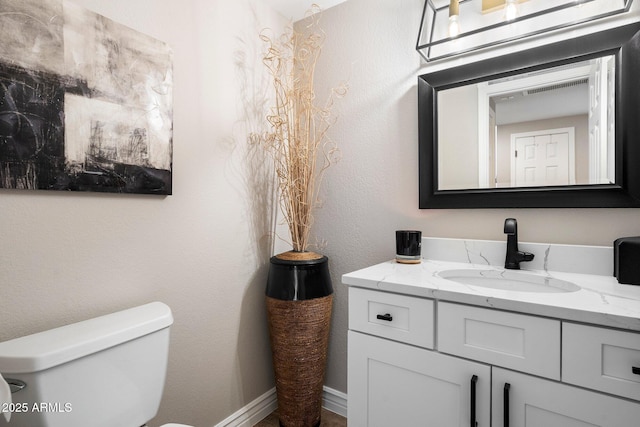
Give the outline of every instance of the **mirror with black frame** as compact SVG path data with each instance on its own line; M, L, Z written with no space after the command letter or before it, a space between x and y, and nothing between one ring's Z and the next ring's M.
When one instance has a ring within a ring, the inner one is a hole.
M640 112L640 43L640 23L625 26L476 63L423 75L418 78L419 114L420 208L558 207L640 207L640 173L634 170L640 162L639 124L636 117Z

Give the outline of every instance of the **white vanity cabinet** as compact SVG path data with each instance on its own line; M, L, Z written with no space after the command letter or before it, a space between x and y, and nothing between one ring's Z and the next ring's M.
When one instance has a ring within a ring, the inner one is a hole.
M350 427L380 426L497 427L628 427L640 425L640 334L565 321L557 319L425 298L351 287L349 295L348 418Z
M435 304L434 300L352 287L349 291L349 318L348 385L349 389L348 408L349 425L375 427L401 426L405 427L426 425L449 426L489 425L490 415L490 366L484 364L452 357L433 351L435 340Z

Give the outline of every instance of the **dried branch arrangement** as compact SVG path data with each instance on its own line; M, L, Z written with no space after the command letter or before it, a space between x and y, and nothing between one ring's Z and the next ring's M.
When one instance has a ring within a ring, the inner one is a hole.
M320 184L326 169L338 159L338 147L327 137L327 131L334 120L330 110L336 97L346 94L346 85L331 90L327 100L323 106L318 106L314 89L314 72L326 36L318 27L320 15L318 7L314 4L304 20L298 23L299 27L290 26L279 38L270 37L263 32L260 37L267 47L263 60L273 82L275 103L267 117L271 129L259 139L273 158L278 182L280 202L284 218L288 225L294 252L304 252L308 249L310 231L313 224L313 209L318 206Z

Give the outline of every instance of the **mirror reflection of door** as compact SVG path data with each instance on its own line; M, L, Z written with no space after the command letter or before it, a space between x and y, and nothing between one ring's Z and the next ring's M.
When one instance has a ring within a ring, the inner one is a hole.
M511 135L511 187L556 185L570 185L575 184L575 132L573 127L563 129L547 130Z
M583 65L544 74L506 82L507 92L490 97L490 106L494 104L498 118L496 123L498 139L497 187L549 186L573 185L577 182L589 183L590 136L589 131L589 91L588 78L589 68ZM515 135L520 137L519 147L515 147ZM576 175L576 163L578 163L578 170ZM517 85L523 86L514 90Z
M438 190L508 187L606 184L615 182L615 57L610 55L593 59L525 73L479 83L441 90L437 95ZM574 149L568 153L575 167L567 166L568 176L562 169L554 169L557 174L555 178L543 182L540 177L548 174L536 172L536 184L526 183L512 178L513 154L511 147L511 135L552 130L561 128L574 128Z

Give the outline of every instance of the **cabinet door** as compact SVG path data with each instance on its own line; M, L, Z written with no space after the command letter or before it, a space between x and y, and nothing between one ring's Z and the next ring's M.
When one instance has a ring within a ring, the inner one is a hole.
M350 427L428 426L449 427L489 427L490 391L490 366L460 359L404 344L355 332L349 330L348 345L348 418ZM477 424L471 422L473 410Z
M493 427L608 427L625 427L636 426L640 417L640 404L633 402L555 382L493 367L492 390L493 394L492 407ZM509 384L508 392L505 392L505 384ZM505 399L507 402L508 414L505 410Z

